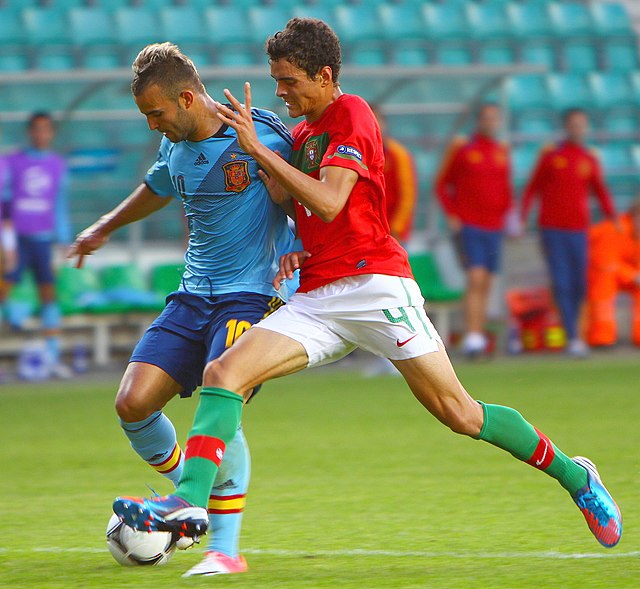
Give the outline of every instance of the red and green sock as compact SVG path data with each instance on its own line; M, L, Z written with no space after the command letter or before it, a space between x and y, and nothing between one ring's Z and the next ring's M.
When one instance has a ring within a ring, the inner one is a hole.
M213 387L202 387L199 403L185 449L185 460L182 476L175 494L192 504L206 508L208 503L211 488L227 445L234 437L240 422L243 400L242 396L227 390Z
M514 457L531 465L541 470L556 480L572 495L587 484L587 474L585 469L574 462L560 450L542 433L525 420L519 412L511 408L498 405L492 405L481 403L484 413L484 423L479 438L511 453Z

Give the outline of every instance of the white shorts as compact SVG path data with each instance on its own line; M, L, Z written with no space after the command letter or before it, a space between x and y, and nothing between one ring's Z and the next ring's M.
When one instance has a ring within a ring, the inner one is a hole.
M424 300L415 281L411 279L377 274L371 274L344 278L306 293L295 293L288 303L260 322L256 326L288 336L303 345L309 358L308 366L316 366L329 363L343 357L358 347L379 356L393 360L404 360L437 351L442 341L423 309Z

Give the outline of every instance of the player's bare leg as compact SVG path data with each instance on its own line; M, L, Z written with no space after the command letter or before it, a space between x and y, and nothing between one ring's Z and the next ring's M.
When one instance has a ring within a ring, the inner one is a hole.
M484 352L486 345L486 340L484 332L489 297L494 276L484 267L477 266L470 268L467 272L466 292L464 298L464 312L466 328L466 332L463 344L463 351L470 356L475 356Z
M515 457L543 471L557 480L571 495L583 514L591 531L604 547L613 547L619 542L622 531L622 518L616 503L604 486L595 467L589 460L579 457L571 459L561 451L541 432L528 423L519 412L511 408L474 401L459 381L441 344L438 351L411 359L392 362L404 377L415 396L433 415L455 432L488 442L511 453Z

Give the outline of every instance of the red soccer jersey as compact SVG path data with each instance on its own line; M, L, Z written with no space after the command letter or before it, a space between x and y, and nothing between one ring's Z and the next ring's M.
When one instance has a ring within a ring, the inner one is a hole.
M300 292L307 292L345 277L367 274L380 274L404 277L412 277L406 252L390 234L386 213L383 146L379 126L368 104L359 96L343 94L329 106L318 120L312 123L303 120L293 131L294 143L292 162L295 167L318 180L321 167L333 166L354 170L359 177L350 194L343 209L332 222L326 223L296 201L297 228L304 247L312 256L306 260L301 270Z
M461 138L452 143L437 176L435 191L442 206L447 213L457 217L465 224L491 230L503 229L505 217L513 202L512 193L509 149L505 144L492 138L477 134L468 139Z
M586 147L566 141L559 144L547 147L542 152L529 182L524 191L522 202L522 218L525 223L535 197L539 196L541 201L540 206L539 223L540 227L568 230L586 230L590 221L588 198L590 191L594 192L605 215L611 219L615 214L611 197L604 182L601 166L593 152Z

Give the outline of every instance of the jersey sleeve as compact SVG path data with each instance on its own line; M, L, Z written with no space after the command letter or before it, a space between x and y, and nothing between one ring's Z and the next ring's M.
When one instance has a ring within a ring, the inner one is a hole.
M351 100L341 105L342 111L334 117L332 125L327 129L329 136L329 143L319 167L332 166L353 170L360 176L367 179L371 176L369 167L376 156L376 144L381 143L379 127L373 113L364 100Z
M262 142L273 151L278 151L286 161L290 161L293 144L293 137L288 129L275 113L265 110L253 108L252 114L258 135Z
M157 159L148 170L144 180L145 184L157 195L161 197L177 197L175 189L173 185L168 167L168 158L170 145L170 141L163 136L158 153Z

